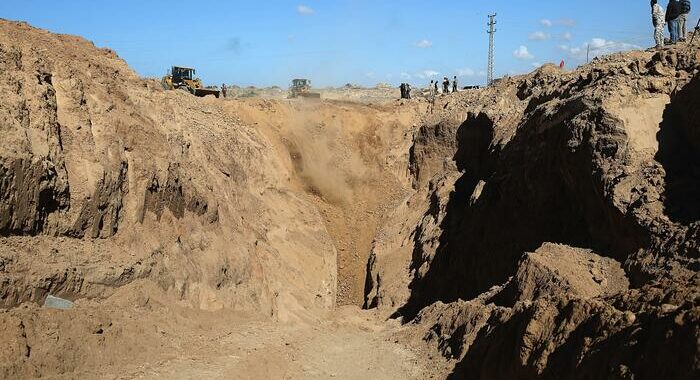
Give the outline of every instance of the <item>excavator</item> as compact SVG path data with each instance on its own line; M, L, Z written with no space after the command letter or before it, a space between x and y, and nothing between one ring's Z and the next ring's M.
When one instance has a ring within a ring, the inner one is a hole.
M204 87L200 79L194 77L196 69L185 67L172 66L170 73L162 78L162 82L165 89L173 90L178 89L186 91L196 96L201 97L209 95L213 95L218 99L221 93L217 87Z
M290 98L296 98L300 97L304 98L319 99L321 98L321 93L310 92L311 86L311 81L307 79L293 79L292 84L290 88Z

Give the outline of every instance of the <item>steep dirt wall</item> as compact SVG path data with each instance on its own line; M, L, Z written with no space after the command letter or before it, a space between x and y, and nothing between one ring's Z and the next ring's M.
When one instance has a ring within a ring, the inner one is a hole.
M698 52L679 49L608 56L570 73L547 65L530 75L502 80L492 88L438 100L440 111L428 125L439 125L441 119L450 125L457 145L438 142L444 155L451 150L456 168L438 172L423 182L409 202L426 211L395 218L402 226L375 246L369 265L366 307L378 307L424 332L416 335L455 363L450 378L533 378L664 377L693 378L698 372L697 272L699 268L697 201L689 195L697 189L693 132L696 128L696 112L688 107L691 98L697 99ZM571 247L545 259L555 269L542 269L525 253L545 250L549 241ZM612 260L613 267L625 269L621 282L631 284L606 293L594 289L620 278L619 269L600 269L599 260ZM582 249L595 251L583 268L572 270L570 258ZM650 347L675 354L658 354L652 362L637 359L651 354ZM464 115L461 124L452 122L456 115ZM580 290L581 283L595 284Z
M0 185L0 234L38 234L50 228L52 213L69 208L69 189L60 133L60 126L56 116L57 104L56 93L52 83L52 75L46 63L39 64L29 70L26 69L22 49L11 45L3 45L0 51L0 90L3 94L3 105L0 122L3 139L2 149L3 159L0 171L2 178ZM36 96L45 100L40 102L27 102L29 96ZM33 158L25 153L35 151L40 153Z
M696 104L700 93L700 78L696 76L673 97L673 101L664 109L663 120L656 136L658 141L659 147L655 157L663 166L666 174L665 181L666 185L664 197L665 212L672 220L685 224L689 224L700 219L700 206L695 200L700 192L700 119L698 108Z
M286 182L292 173L280 162L265 136L233 115L227 115L215 99L198 99L183 93L163 91L158 82L141 80L114 53L76 37L55 35L18 23L2 21L0 27L0 125L4 141L0 149L0 254L3 264L0 284L1 304L10 308L28 300L42 302L47 293L72 299L109 296L118 287L140 278L150 278L178 300L205 309L229 308L256 311L284 320L304 317L334 307L336 295L336 250L313 203ZM30 235L43 243L31 249Z

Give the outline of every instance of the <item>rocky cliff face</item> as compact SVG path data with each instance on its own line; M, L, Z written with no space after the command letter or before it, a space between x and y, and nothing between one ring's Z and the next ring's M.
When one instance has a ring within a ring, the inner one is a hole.
M697 134L700 129L697 112L700 55L696 50L669 49L656 52L636 52L605 57L570 73L547 65L530 75L502 80L494 87L441 100L440 113L426 119L415 139L414 153L436 144L443 156L422 163L427 155L412 155L417 191L407 202L426 211L419 213L396 212L395 221L403 227L376 244L368 270L367 306L375 306L426 330L423 337L456 363L452 378L659 378L692 378L698 375L699 299L700 230ZM456 169L435 170L437 161L453 159ZM440 131L426 140L424 130ZM441 136L455 136L455 145ZM405 263L400 271L394 269L397 262Z

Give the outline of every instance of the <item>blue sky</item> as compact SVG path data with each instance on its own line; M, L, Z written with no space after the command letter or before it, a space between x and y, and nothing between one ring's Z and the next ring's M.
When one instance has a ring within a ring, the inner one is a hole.
M112 48L141 75L161 77L172 64L197 67L199 76L208 84L226 83L263 86L277 85L286 87L292 77L305 77L322 86L350 83L373 85L379 82L425 84L431 77L460 75L462 84L480 84L484 82L488 47L487 14L497 12L496 55L496 76L527 72L540 63L566 61L569 67L585 62L586 46L590 43L594 54L652 45L652 37L649 2L645 0L571 0L549 1L493 0L489 1L337 0L178 1L144 0L99 1L91 0L1 0L0 18L23 20L54 32L81 35L99 46ZM691 15L693 27L698 16Z

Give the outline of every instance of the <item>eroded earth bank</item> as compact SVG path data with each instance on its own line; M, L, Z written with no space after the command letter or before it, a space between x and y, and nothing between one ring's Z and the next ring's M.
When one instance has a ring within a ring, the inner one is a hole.
M157 80L139 78L116 54L77 37L52 34L23 24L0 20L0 367L2 378L248 378L252 379L597 378L698 378L700 374L700 115L700 54L697 47L611 55L568 73L547 65L528 75L504 79L490 88L440 97L432 114L425 99L368 104L350 102L196 98L180 91L165 91ZM41 307L49 294L75 302L70 310Z

